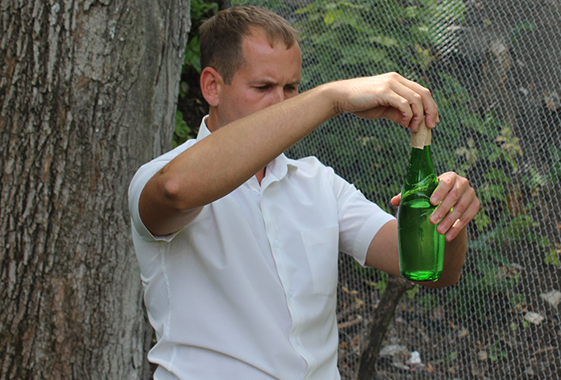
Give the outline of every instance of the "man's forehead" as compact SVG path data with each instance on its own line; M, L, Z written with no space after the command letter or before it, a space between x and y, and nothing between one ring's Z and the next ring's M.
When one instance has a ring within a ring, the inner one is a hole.
M275 36L271 33L267 32L267 30L260 26L249 26L247 33L243 36L242 41L242 45L251 40L257 40L266 41L271 48L275 48L278 44L282 44L288 49L291 47L281 37Z

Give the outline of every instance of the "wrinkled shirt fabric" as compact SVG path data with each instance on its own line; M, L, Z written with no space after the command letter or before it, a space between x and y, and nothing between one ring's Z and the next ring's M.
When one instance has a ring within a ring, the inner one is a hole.
M157 342L149 352L148 359L159 366L153 377L158 380L180 379L185 380L259 380L282 379L339 380L340 376L337 367L338 336L336 314L336 297L339 251L351 254L361 265L365 262L368 246L379 229L393 217L363 196L357 189L314 158L292 160L282 154L269 164L261 184L253 177L229 194L205 206L197 217L180 231L168 236L153 236L142 223L138 209L139 196L148 180L174 158L210 134L203 120L197 137L142 166L133 178L129 190L129 206L132 219L132 233L144 288L144 299L150 322L157 334Z

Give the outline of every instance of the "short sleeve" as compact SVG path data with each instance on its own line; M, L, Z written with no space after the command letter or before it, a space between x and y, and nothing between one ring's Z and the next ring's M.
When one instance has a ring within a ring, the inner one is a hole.
M131 217L133 230L141 239L151 241L168 241L172 240L175 234L164 236L154 236L145 226L140 217L139 210L139 200L145 186L152 177L174 158L194 144L197 140L188 140L184 144L161 156L140 167L131 181L128 194L129 206L129 210Z
M335 174L333 176L333 188L338 201L338 217L339 223L340 245L341 251L349 254L355 258L361 265L364 265L368 248L372 240L380 229L388 222L395 219L395 217L381 209L378 205L368 199L354 186Z
M146 165L140 168L133 178L129 187L129 210L131 217L133 230L144 240L163 240L152 235L142 222L139 212L139 202L140 196L146 184L152 177L155 174L167 163L159 161L159 165Z

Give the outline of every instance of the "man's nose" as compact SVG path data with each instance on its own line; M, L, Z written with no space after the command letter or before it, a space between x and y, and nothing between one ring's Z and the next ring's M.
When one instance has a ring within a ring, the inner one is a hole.
M286 95L283 87L279 87L275 88L272 95L273 95L273 100L275 104L283 101L286 99Z

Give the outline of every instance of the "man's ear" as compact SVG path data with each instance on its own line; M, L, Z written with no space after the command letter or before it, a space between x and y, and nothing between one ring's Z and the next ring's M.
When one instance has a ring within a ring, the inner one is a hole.
M224 84L223 80L221 76L216 70L211 67L206 66L202 71L200 77L200 86L202 94L205 99L210 106L217 106L221 89Z

